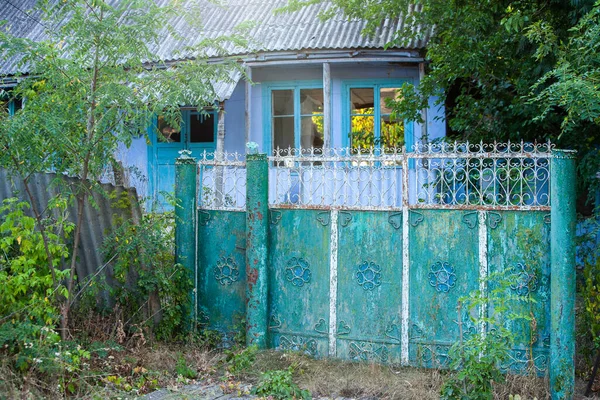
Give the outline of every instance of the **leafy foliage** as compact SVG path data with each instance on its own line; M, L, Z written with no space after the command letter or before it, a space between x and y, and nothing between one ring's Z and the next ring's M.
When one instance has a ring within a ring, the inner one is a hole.
M190 368L182 354L179 354L176 366L176 372L178 376L182 376L183 378L192 379L196 378L198 373L191 368Z
M230 373L234 375L247 370L251 367L255 360L259 349L255 346L251 346L238 351L234 349L226 352L226 360L228 364L227 368Z
M158 339L170 339L185 332L185 317L190 310L190 298L189 294L193 287L188 271L181 265L174 262L174 220L169 213L143 215L143 220L138 223L131 219L120 223L110 236L106 238L102 249L106 259L111 261L116 285L110 288L112 296L122 311L126 327L131 329L149 327Z
M581 337L577 344L579 348L578 353L583 354L588 353L592 354L594 350L600 349L600 247L598 247L598 241L600 237L600 217L597 213L594 218L590 218L587 222L587 224L583 224L582 230L587 228L587 233L580 238L579 245L579 250L582 263L584 267L582 273L582 281L578 283L582 305L582 311L579 316L582 322L578 324Z
M493 382L502 383L505 378L501 367L508 359L516 339L514 329L515 324L519 321L528 321L532 318L526 312L521 312L519 304L533 302L531 296L516 296L510 293L511 282L506 272L488 275L487 282L494 283L488 295L478 290L461 299L458 308L458 316L460 335L460 340L450 350L451 367L453 371L442 387L440 396L445 399L455 399L486 400L493 398ZM465 307L468 317L475 327L486 326L486 336L474 331L467 333L464 329L463 307ZM473 317L473 312L483 305L487 305L492 311L491 316L481 316Z
M80 178L79 183L66 188L65 196L76 203L75 227L73 231L73 247L68 259L69 271L65 284L68 294L72 294L77 283L75 273L82 227L84 205L105 167L113 162L119 142L129 146L133 137L146 131L150 116L161 113L172 127L181 123L180 105L193 105L202 111L205 106L212 107L215 97L214 82L231 82L231 71L242 69L235 61L227 58L221 63L206 63L206 57L224 55L225 46L244 44L237 34L201 41L196 45L183 49L182 61L174 69L160 62L148 64L148 60L155 60L155 49L166 36L181 40L183 32L189 37L200 31L199 6L172 1L157 3L150 0L125 0L116 2L103 0L72 0L58 1L40 0L38 6L43 16L39 23L44 29L45 39L38 41L15 37L3 29L0 33L0 60L15 57L19 60L18 68L29 71L12 92L14 98L26 99L26 106L9 118L4 111L0 116L0 166L9 168L21 176L42 236L47 235L41 227L42 211L35 208L36 200L27 187L32 173L52 170L57 173ZM62 332L66 335L71 302L64 300L60 305ZM44 240L49 265L53 265L52 252ZM179 31L172 25L172 21L185 22L178 25Z
M65 286L60 283L68 276L68 271L61 270L58 261L63 257L68 257L69 253L63 239L72 231L72 226L61 218L52 222L47 222L46 227L48 246L56 262L52 270L47 269L47 258L41 233L36 228L36 220L24 213L28 205L10 197L0 205L0 316L0 345L12 353L21 353L18 363L21 368L27 368L31 364L32 347L25 344L36 342L44 328L47 332L54 329L59 314L58 305L60 298L68 295ZM59 216L64 209L65 203L57 203L53 205Z
M557 60L554 68L539 79L532 87L531 103L540 104L542 108L540 115L535 118L539 122L559 112L562 117L560 134L565 136L565 140L582 142L577 148L583 148L579 169L584 183L593 192L600 190L600 180L597 175L600 170L600 48L600 0L590 12L583 16L575 26L569 30L569 38L565 41L559 41L557 35L544 24L539 23L531 27L527 34L530 39L538 44L538 59L553 50Z
M29 204L21 202L14 198L4 199L0 210L0 355L19 371L30 374L37 372L59 376L59 386L61 393L67 394L75 392L77 378L83 362L90 357L90 352L72 343L62 342L55 328L59 317L59 306L61 298L65 298L69 295L62 282L68 277L69 271L60 269L59 260L68 257L69 252L64 242L74 227L67 222L63 214L67 204L64 200L56 199L50 205L54 218L44 220L47 244L55 262L53 270L48 269L47 256L42 235L37 227L35 218L27 215L26 210Z
M362 114L370 114L370 116L351 116L351 128L350 139L351 147L355 148L366 149L372 148L375 146L380 146L384 148L401 147L404 143L404 126L402 122L395 121L393 117L390 121L395 123L387 124L381 123L379 138L375 138L374 109L371 107L356 111Z
M593 193L598 186L596 175L600 167L598 153L600 145L598 59L600 2L593 0L550 1L524 0L428 0L416 3L411 0L356 1L335 0L320 17L331 18L339 9L350 18L365 18L368 22L365 34L374 36L385 18L404 18L404 23L388 46L405 46L410 40L431 37L423 54L428 62L426 75L417 86L407 83L400 90L398 101L392 101L396 118L421 122L421 109L427 107L429 96L437 96L440 103L445 105L450 138L477 141L552 141L562 148L579 150L579 172L580 194ZM323 0L290 0L280 12L297 10L308 4L319 3Z
M306 390L300 389L293 381L293 367L291 366L285 370L280 370L268 371L262 374L260 381L254 390L254 394L261 396L268 396L274 399L310 399L311 397L310 393Z

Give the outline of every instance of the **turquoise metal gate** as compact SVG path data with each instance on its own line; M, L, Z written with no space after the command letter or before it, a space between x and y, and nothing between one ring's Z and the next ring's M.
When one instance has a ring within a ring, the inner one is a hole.
M190 268L196 279L194 319L231 337L240 319L245 320L247 344L304 352L315 356L441 368L449 364L449 349L461 336L493 334L485 322L485 317L505 318L489 301L470 311L462 308L460 298L475 293L528 298L511 312L530 316L529 321L506 321L518 339L503 370L522 371L532 367L540 374L549 373L553 392L559 397L572 393L573 376L574 294L574 162L571 152L553 150L551 145L515 144L476 145L454 144L417 146L410 154L403 150L358 152L354 149L320 150L289 150L277 152L272 156L217 154L204 157L199 163L185 156L178 159L178 223L177 228L178 260Z

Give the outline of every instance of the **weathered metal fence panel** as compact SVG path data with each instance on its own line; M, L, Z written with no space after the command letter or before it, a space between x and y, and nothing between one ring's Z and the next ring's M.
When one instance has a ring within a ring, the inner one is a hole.
M488 292L492 293L496 289L503 288L506 296L517 296L523 302L513 302L511 312L517 314L529 316L530 320L519 320L514 322L511 328L516 335L516 342L509 361L501 368L515 372L527 372L529 368L542 376L548 372L550 337L550 269L549 259L550 247L550 236L549 215L545 212L534 211L525 213L521 212L504 211L502 212L490 212L487 216L487 235L488 239L487 256L489 268L489 277ZM495 311L491 303L488 312L491 316ZM504 284L500 283L501 279L506 279Z
M198 292L198 321L225 334L230 340L235 330L241 329L246 311L245 299L246 279L245 268L246 216L245 212L210 210L198 210L198 216L197 241L199 245L197 257L198 272L196 285Z
M330 234L329 212L321 212L317 210L285 210L271 209L270 214L271 222L270 226L268 274L269 298L270 309L269 328L272 348L301 351L314 356L328 356L329 306L329 281L330 273L329 266Z
M549 373L553 398L568 398L573 391L574 319L574 192L570 181L574 176L573 153L553 150L550 144L439 144L419 145L412 153L404 150L311 149L279 151L272 157L252 151L244 162L240 156L215 155L201 160L193 197L201 200L197 217L178 224L180 261L186 263L195 245L198 297L198 320L226 333L233 331L237 314L245 313L247 343L344 359L432 367L447 367L450 363L449 348L456 342L477 335L495 335L490 318L512 331L516 339L509 360L499 367L505 371ZM181 163L183 205L196 208L186 191L190 184L189 165L184 158ZM463 303L463 297L479 293L485 300L475 308ZM509 311L501 309L501 302L511 301ZM196 237L191 236L190 224L196 224ZM239 193L244 187L246 199Z
M478 252L479 244L477 226L479 214L475 211L443 210L410 210L409 214L410 294L410 305L409 355L411 364L429 367L448 367L448 350L459 338L457 307L460 298L479 288L479 275ZM463 332L476 335L476 330L465 310L462 314Z
M337 219L338 233L337 286L336 323L336 356L347 360L401 363L402 297L402 213L374 211L339 211Z

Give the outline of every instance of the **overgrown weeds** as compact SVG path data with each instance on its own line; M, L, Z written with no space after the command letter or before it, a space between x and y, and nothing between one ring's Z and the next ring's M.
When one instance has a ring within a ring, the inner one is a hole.
M95 286L101 290L107 290L113 303L110 308L116 307L122 313L123 327L129 334L150 335L155 336L157 340L166 340L181 339L187 334L185 317L190 311L190 295L193 285L190 274L182 265L175 263L174 252L174 219L170 213L144 215L140 222L134 219L114 221L116 228L110 236L105 239L102 249L106 259L112 262L114 285ZM125 204L124 208L131 209L130 204ZM92 294L98 297L98 292Z
M310 392L304 389L300 389L298 385L294 381L292 376L294 369L293 365L284 370L272 370L262 373L260 380L252 392L262 397L271 397L276 400L293 399L308 399L312 398Z

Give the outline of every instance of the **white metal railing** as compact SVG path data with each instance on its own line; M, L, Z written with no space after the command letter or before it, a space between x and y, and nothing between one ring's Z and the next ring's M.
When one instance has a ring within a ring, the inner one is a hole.
M398 210L405 206L413 208L451 208L546 210L550 208L550 160L554 146L549 143L446 143L416 144L409 152L403 148L381 149L355 149L351 148L321 149L277 149L269 158L269 205L278 208L328 208L371 210ZM204 153L199 163L199 204L201 208L210 209L245 210L246 183L245 156L238 153Z
M414 182L411 186L415 191L415 206L424 208L465 207L482 207L488 209L545 209L550 207L550 162L553 146L550 142L541 144L533 143L455 143L428 144L415 146L414 151L407 154L409 159L414 159Z
M245 155L240 153L230 153L206 152L202 153L198 165L198 206L203 209L222 210L233 210L244 211L246 207L246 170Z
M272 206L295 208L309 207L314 208L374 209L398 209L402 207L402 162L405 158L402 149L389 149L385 151L379 149L359 150L347 148L337 149L278 149L268 159L270 163L269 176L270 191L269 202Z

